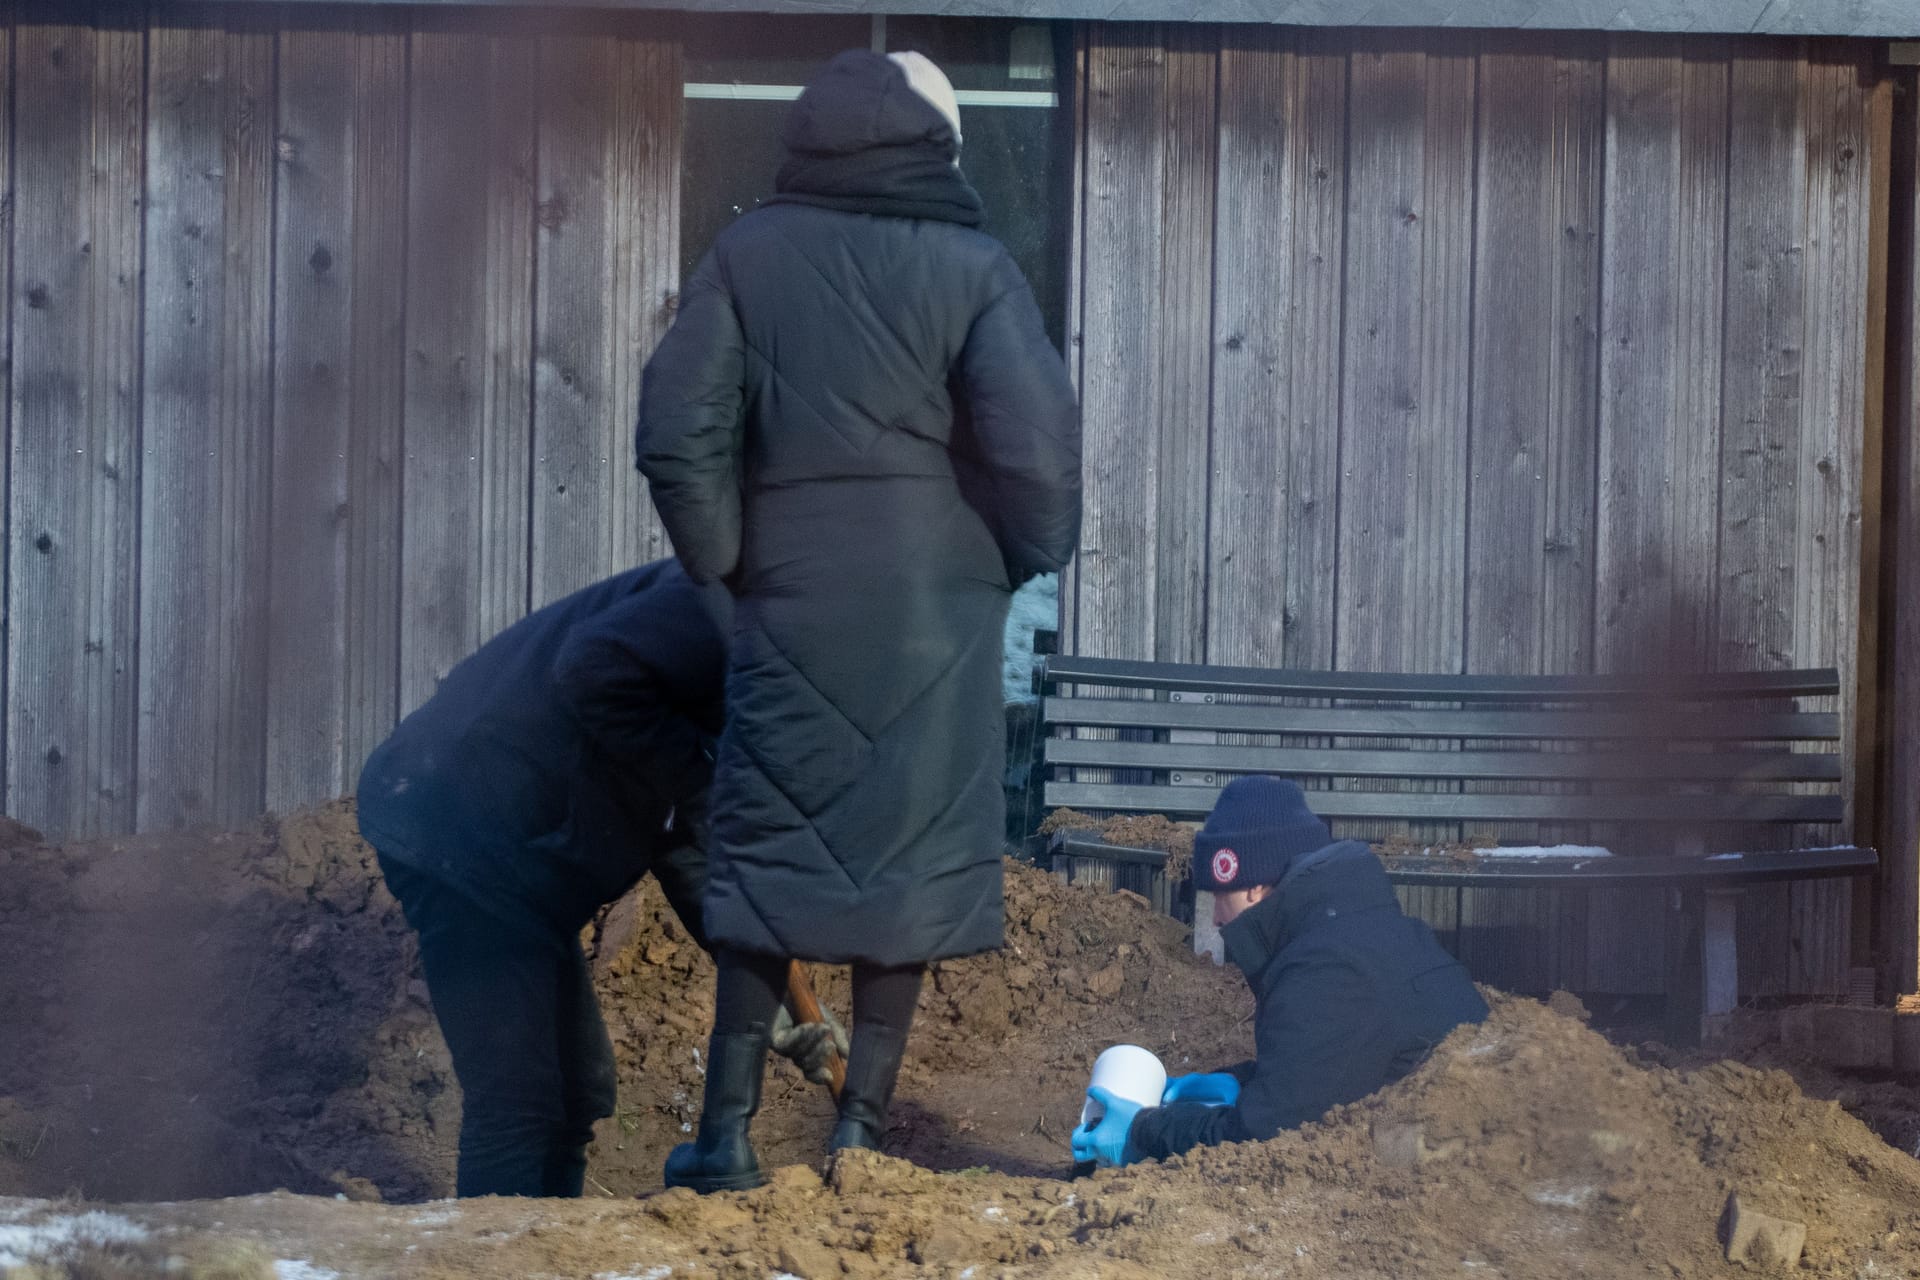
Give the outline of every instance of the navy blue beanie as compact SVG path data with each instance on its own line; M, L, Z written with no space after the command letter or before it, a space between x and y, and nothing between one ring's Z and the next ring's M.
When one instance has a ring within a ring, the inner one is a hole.
M1293 781L1270 776L1247 776L1234 779L1223 789L1195 842L1196 884L1202 889L1220 892L1279 882L1296 856L1314 852L1334 843L1328 827L1309 809L1301 788Z

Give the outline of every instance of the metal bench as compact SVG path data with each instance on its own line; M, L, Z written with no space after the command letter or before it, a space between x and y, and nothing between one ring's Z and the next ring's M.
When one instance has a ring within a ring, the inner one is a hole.
M1808 848L1807 828L1837 831L1844 817L1839 715L1801 702L1837 697L1840 677L1833 669L1668 676L1488 676L1303 672L1049 656L1043 664L1044 805L1098 813L1160 813L1176 819L1202 819L1227 779L1252 772L1292 777L1308 788L1314 809L1337 829L1360 823L1418 833L1443 823L1454 836L1497 837L1513 832L1554 833L1556 842L1598 847L1593 856L1439 854L1389 857L1389 877L1400 886L1446 889L1659 887L1667 890L1666 989L1671 1033L1686 1040L1738 1002L1734 928L1739 889L1755 883L1871 874L1874 852L1842 843ZM1055 858L1141 865L1140 850L1118 850L1085 831L1055 836ZM1195 903L1197 942L1211 905L1204 899Z

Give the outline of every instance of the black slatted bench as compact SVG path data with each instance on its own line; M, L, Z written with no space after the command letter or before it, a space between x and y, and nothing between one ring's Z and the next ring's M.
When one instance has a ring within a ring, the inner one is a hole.
M1388 857L1389 876L1400 886L1452 889L1654 887L1669 889L1665 955L1670 1032L1685 1040L1738 1001L1733 925L1739 888L1758 883L1871 874L1876 855L1837 839L1845 815L1839 715L1808 702L1834 703L1840 679L1833 669L1666 676L1515 676L1336 673L1232 668L1053 655L1043 665L1044 807L1200 820L1229 778L1256 772L1292 777L1308 788L1314 810L1336 827L1361 822L1452 846L1447 853ZM1056 833L1052 853L1077 865L1151 866L1155 855L1108 846L1093 832ZM1501 837L1516 831L1527 846L1591 846L1605 856L1474 856L1457 848L1460 836ZM1206 928L1202 903L1195 910L1197 933Z

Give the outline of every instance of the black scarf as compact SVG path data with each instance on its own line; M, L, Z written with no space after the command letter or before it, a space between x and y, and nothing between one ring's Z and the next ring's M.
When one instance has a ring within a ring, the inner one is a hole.
M777 193L768 203L793 203L881 216L928 219L979 227L985 218L980 195L953 164L948 148L928 140L904 145L876 146L835 154L793 152L776 177Z

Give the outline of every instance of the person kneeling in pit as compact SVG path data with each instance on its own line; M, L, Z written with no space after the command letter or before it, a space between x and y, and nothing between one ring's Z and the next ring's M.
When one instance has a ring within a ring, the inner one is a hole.
M1251 775L1226 786L1194 843L1197 882L1214 893L1214 920L1222 930L1228 957L1243 972L1256 996L1256 1059L1221 1071L1171 1078L1158 1107L1144 1107L1097 1087L1088 1092L1105 1110L1093 1126L1076 1129L1072 1143L1075 1160L1110 1165L1171 1156L1201 1145L1264 1139L1320 1118L1332 1107L1357 1100L1406 1075L1456 1026L1481 1021L1489 1010L1464 969L1440 947L1426 923L1404 916L1381 863L1363 841L1335 841L1293 781Z

